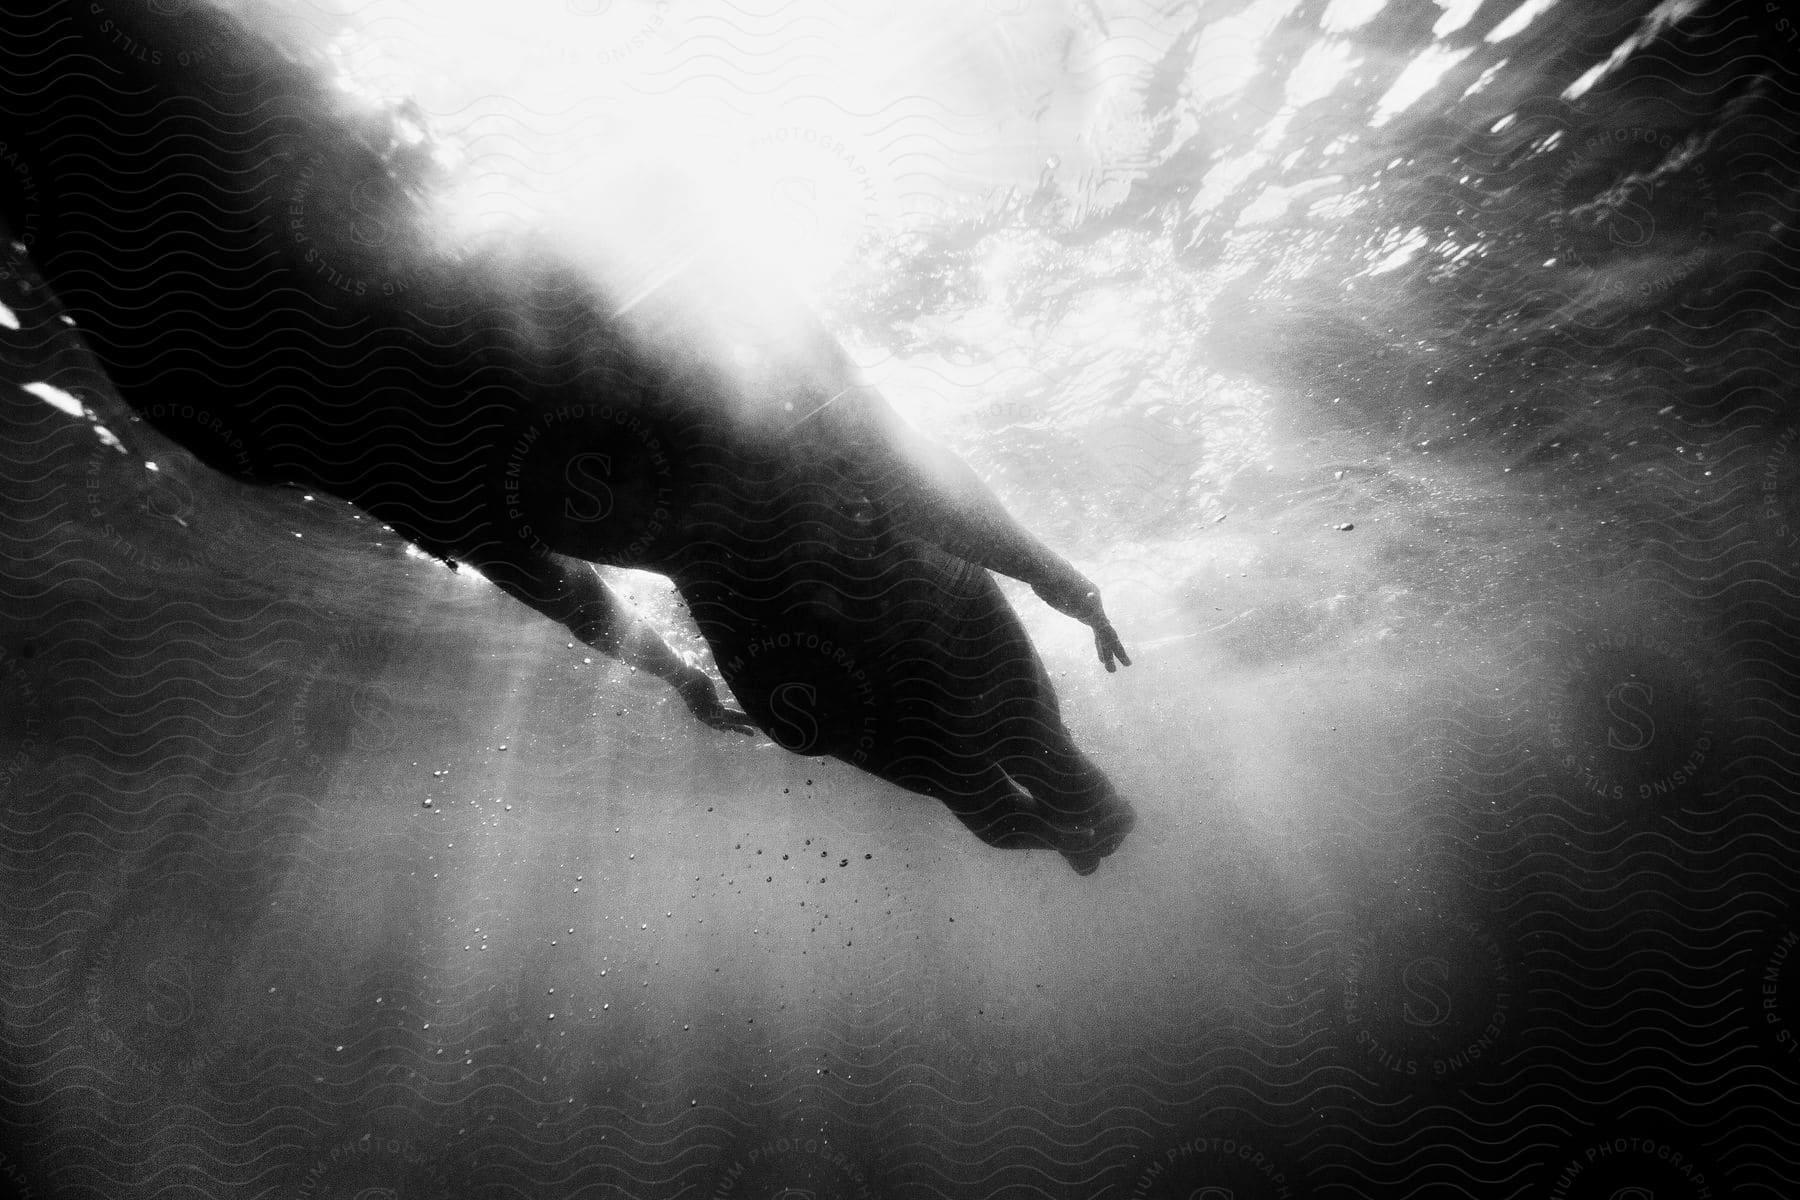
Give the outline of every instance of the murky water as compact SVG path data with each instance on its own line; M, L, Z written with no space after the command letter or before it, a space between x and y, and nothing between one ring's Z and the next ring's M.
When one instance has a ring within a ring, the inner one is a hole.
M985 848L940 806L831 763L694 726L661 687L591 655L481 581L412 554L337 501L224 480L132 420L17 254L0 289L7 310L0 751L6 834L6 1179L29 1195L1269 1196L1467 1193L1481 1196L1788 1195L1800 1086L1793 602L1796 564L1794 25L1775 5L1257 3L891 10L576 4L496 33L474 12L341 42L362 78L404 83L458 145L476 197L522 140L543 176L582 156L581 129L633 146L680 129L708 148L682 165L762 235L900 408L970 461L1032 528L1100 583L1136 665L1106 676L1084 630L1007 585L1058 683L1071 729L1140 810L1132 839L1087 880L1050 855ZM38 380L75 394L131 451L16 385ZM631 576L633 595L673 627L686 621L662 580ZM487 89L512 97L469 117L458 102Z

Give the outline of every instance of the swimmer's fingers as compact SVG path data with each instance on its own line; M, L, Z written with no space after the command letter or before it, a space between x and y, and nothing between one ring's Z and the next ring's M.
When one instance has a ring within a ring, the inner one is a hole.
M749 735L755 734L758 730L745 713L720 706L719 712L710 717L701 717L702 721L712 728Z
M1131 660L1118 634L1105 614L1098 589L1084 577L1069 568L1064 577L1034 586L1034 591L1051 607L1090 626L1094 630L1096 650L1100 661L1108 672L1115 672L1118 665L1131 666Z
M724 706L719 700L713 682L704 672L694 668L677 687L677 692L694 717L710 728L749 735L758 731L746 713Z
M693 709L693 715L704 724L713 729L749 735L755 734L758 730L745 713L719 705L716 700L710 710Z
M1099 591L1088 583L1068 610L1071 615L1087 624L1094 630L1096 650L1101 663L1109 673L1115 672L1119 665L1130 666L1131 660L1120 637L1105 613Z
M1094 626L1096 648L1101 663L1109 673L1116 671L1118 665L1131 666L1131 659L1115 629L1103 615Z

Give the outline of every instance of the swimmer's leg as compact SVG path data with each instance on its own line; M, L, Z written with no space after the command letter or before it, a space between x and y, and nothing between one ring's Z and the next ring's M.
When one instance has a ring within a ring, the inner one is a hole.
M1136 823L1135 809L1123 799L1103 772L1072 747L1051 772L1042 769L1050 765L1043 759L1021 765L1016 777L1022 786L1028 787L1038 801L1049 824L1058 832L1055 847L1079 875L1092 874L1101 860L1115 851Z
M756 728L745 714L722 705L710 676L675 653L654 628L633 613L628 605L603 582L593 564L545 551L519 546L503 553L490 551L459 556L510 595L570 629L584 643L670 684L697 719L712 728L750 733Z
M965 790L940 784L917 789L939 797L972 832L987 844L1000 848L1048 848L1062 855L1079 876L1093 874L1101 860L1115 851L1137 822L1133 807L1118 795L1105 775L1076 753L1076 769L1050 778L1041 767L1015 761L1020 770L1016 773L994 763Z

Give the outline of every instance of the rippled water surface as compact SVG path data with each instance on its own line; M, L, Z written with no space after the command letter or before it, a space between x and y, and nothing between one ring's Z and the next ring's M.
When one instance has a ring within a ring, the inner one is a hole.
M1006 583L1057 684L1071 730L1139 808L1137 831L1090 879L1050 855L986 848L939 806L836 764L695 726L656 681L634 678L482 582L411 552L336 500L228 481L131 419L22 254L7 265L0 594L0 794L5 804L4 1179L35 1196L1789 1196L1800 1183L1796 755L1796 164L1791 148L1800 16L1777 5L1490 0L751 7L572 1L566 6L275 11L268 27L335 53L348 88L414 97L445 162L447 236L539 219L654 265L676 243L753 249L828 319L899 409L966 458L1033 530L1098 581L1136 665L1105 675L1085 630ZM702 652L666 581L630 575L637 602Z

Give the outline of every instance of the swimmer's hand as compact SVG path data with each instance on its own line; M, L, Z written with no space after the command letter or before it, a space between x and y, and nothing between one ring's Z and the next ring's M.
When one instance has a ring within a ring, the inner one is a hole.
M1096 650L1100 661L1108 672L1115 672L1118 665L1131 666L1131 660L1118 634L1104 612L1098 589L1089 581L1071 568L1066 576L1051 583L1033 585L1033 591L1051 607L1088 625L1094 630Z
M672 685L693 716L710 728L747 734L758 732L746 713L726 707L720 702L713 681L705 672L697 668L689 667Z
M1095 599L1096 620L1090 623L1094 629L1097 654L1101 663L1109 673L1116 671L1118 665L1131 666L1131 660L1118 634L1108 619L1099 610L1097 593Z

